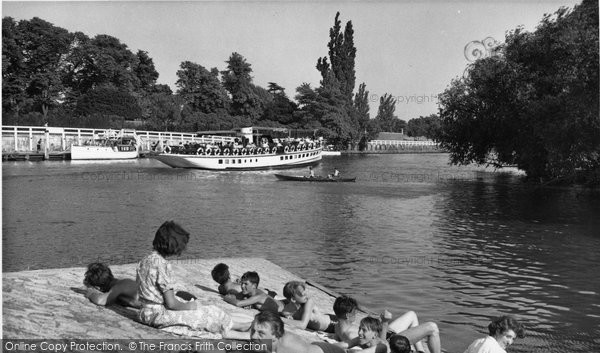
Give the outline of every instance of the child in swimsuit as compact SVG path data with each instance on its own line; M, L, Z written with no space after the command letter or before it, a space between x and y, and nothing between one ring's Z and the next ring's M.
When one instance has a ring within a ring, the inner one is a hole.
M330 333L334 333L336 321L335 316L321 313L313 299L307 296L305 283L298 281L290 281L284 286L283 295L290 301L283 310L282 315L290 319L301 321L298 326L302 329L308 329Z
M112 272L108 266L102 263L90 263L84 277L84 284L87 288L85 295L90 301L97 305L107 306L116 303L137 308L141 307L137 293L137 284L135 280L129 279L117 279L113 276Z
M211 272L211 276L215 282L219 283L218 290L219 294L224 295L232 294L236 296L241 293L236 289L236 286L233 282L230 277L229 268L225 263L220 263L215 266Z
M282 302L273 298L262 290L257 288L260 280L259 276L256 272L250 271L243 274L241 278L241 288L244 299L239 300L233 295L228 295L223 297L225 301L233 305L240 307L252 306L254 308L261 311L270 311L276 313L280 313L284 308L285 304Z
M441 347L438 328L436 324L432 322L420 324L415 312L409 311L389 323L384 338L388 337L392 334L400 334L410 340L414 345L418 353L424 351L424 346L422 340L426 338L429 351L433 353L441 353ZM356 336L357 329L354 323L356 310L358 309L358 303L353 298L343 296L336 298L334 305L334 310L339 321L335 328L336 340L347 343ZM385 311L382 315L382 320L391 319L391 313Z
M385 326L387 326L387 321L384 320L385 324L377 318L369 317L365 317L360 322L359 326L358 337L351 340L348 346L349 351L387 353L389 348L388 343L382 336ZM352 347L359 347L359 350L353 350Z

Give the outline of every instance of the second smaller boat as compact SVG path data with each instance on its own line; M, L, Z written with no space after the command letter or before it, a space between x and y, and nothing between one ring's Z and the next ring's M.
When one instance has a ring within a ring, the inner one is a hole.
M279 174L274 174L279 180L288 181L316 182L355 182L356 178L327 177L317 176L313 177L303 176L295 176Z

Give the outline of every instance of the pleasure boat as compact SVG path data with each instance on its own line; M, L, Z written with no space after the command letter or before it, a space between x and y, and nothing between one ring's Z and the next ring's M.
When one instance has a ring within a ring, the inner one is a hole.
M212 135L200 132L198 140L184 144L168 146L164 147L164 152L154 157L161 162L175 168L191 168L213 170L251 170L298 167L318 163L322 157L322 142L318 139L291 137L292 130L284 129L247 127L239 130L225 131L217 131L218 135ZM273 138L276 133L287 135L287 137ZM222 136L226 133L230 136Z

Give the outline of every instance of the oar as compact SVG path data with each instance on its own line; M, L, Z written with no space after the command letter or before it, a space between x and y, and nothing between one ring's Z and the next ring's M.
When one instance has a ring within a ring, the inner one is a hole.
M319 284L313 281L308 281L307 279L306 283L318 289L335 298L336 298L342 295L338 293ZM369 315L373 315L379 317L379 314L360 304L359 303L358 308L359 310Z

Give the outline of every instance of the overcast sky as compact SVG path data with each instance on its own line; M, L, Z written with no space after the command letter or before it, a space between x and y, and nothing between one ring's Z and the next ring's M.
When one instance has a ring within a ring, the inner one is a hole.
M182 61L192 61L209 69L213 67L223 70L232 51L242 54L253 67L254 83L266 88L268 82L275 82L284 87L289 97L294 97L296 87L305 82L318 87L320 76L315 67L318 57L327 55L329 34L336 12L340 10L342 25L352 20L355 33L354 39L357 50L356 67L357 85L364 81L371 95L371 118L375 116L380 96L387 92L397 98L396 115L405 120L438 112L436 95L445 89L453 78L462 74L468 62L464 55L465 44L491 36L503 42L507 31L521 25L532 32L545 13L552 13L562 6L572 7L581 1L560 0L540 1L414 1L394 2L360 1L341 1L311 2L306 1L262 2L207 1L169 2L147 1L117 2L32 2L2 1L2 14L19 20L38 17L73 32L80 31L91 37L101 33L116 37L132 51L143 50L148 52L160 75L157 82L167 84L175 91L176 73Z

